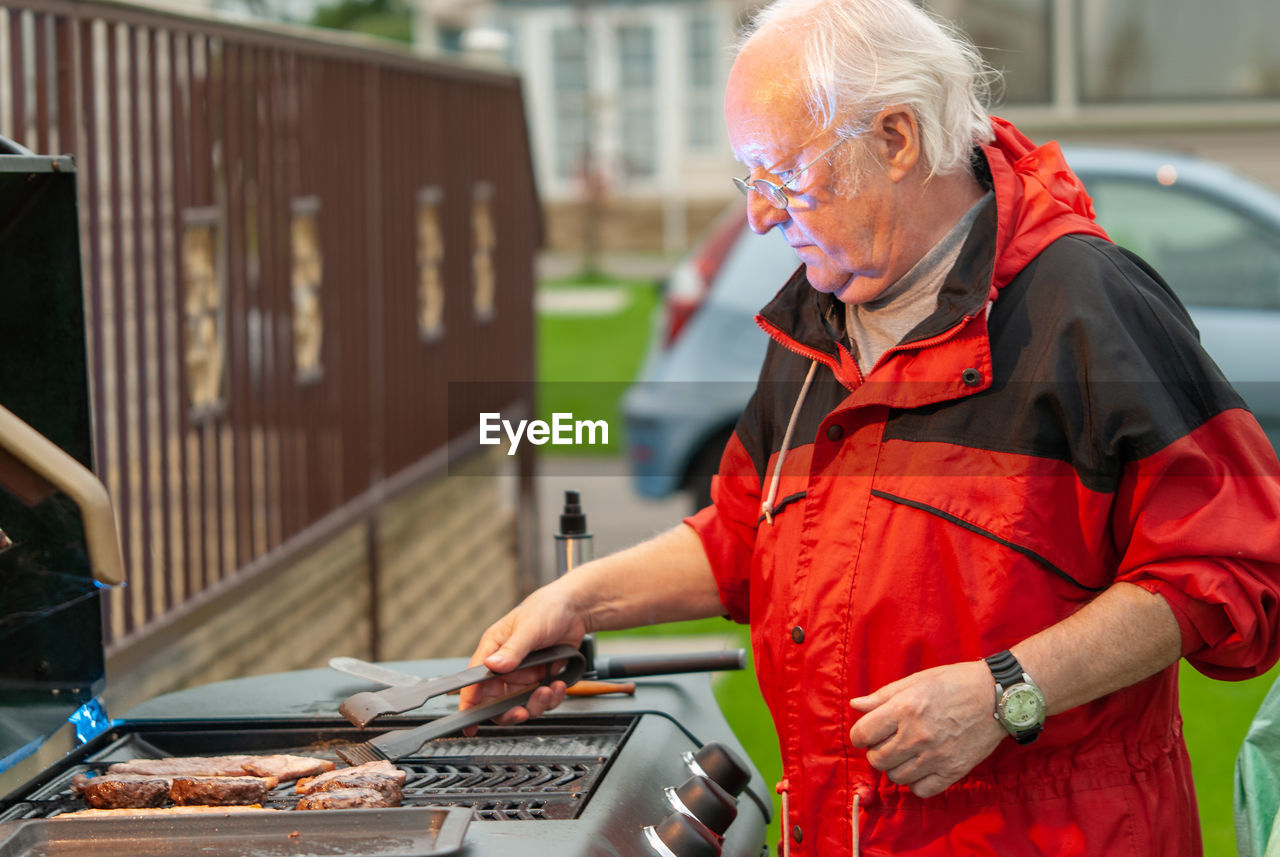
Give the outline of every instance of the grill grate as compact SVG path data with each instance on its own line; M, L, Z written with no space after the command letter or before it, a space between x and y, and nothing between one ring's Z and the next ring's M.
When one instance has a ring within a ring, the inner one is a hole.
M579 726L567 733L564 728L505 730L496 728L472 738L437 739L423 748L431 755L402 758L395 763L408 774L403 789L404 806L471 806L476 820L559 820L576 818L601 780L609 763L620 749L630 728L629 724L612 724L602 727ZM131 758L254 752L317 754L317 748L335 742L332 731L316 737L292 732L287 735L290 745L263 746L259 735L249 749L238 739L219 744L203 734L197 740L179 741L170 736L123 735L85 761L69 765L0 811L0 821L48 817L85 808L82 800L71 792L72 779L78 774L102 774L112 763ZM265 806L291 812L299 799L290 781L271 791Z

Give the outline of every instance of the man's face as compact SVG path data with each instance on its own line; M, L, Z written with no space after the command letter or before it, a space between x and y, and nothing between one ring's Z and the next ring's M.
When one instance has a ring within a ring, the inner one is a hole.
M904 183L896 179L884 160L885 142L874 125L863 138L847 142L803 172L787 190L788 209L777 209L755 191L746 194L750 226L760 234L777 227L807 267L808 280L819 291L831 293L844 303L860 303L876 298L919 258L914 248ZM833 131L817 131L805 108L796 81L787 79L788 70L799 67L785 45L775 46L777 40L748 44L735 63L726 92L725 111L730 142L737 159L748 168L752 179L764 178L780 185L838 140Z

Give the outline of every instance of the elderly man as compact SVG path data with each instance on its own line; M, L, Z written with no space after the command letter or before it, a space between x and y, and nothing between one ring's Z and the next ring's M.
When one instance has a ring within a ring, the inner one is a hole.
M781 739L784 852L797 854L1192 855L1201 852L1196 806L1177 704L1177 660L1226 680L1257 676L1277 659L1276 611L1280 598L1280 466L1258 425L1203 352L1183 308L1149 267L1111 243L1092 219L1089 199L1054 145L1038 148L982 106L984 73L973 49L905 0L780 0L762 12L733 66L724 103L731 144L750 175L740 180L754 230L780 229L803 263L758 319L773 339L757 390L725 451L711 506L655 540L584 566L535 593L485 633L472 660L506 673L530 650L598 630L722 614L751 625L757 672ZM560 688L540 690L511 720L539 714L560 701ZM491 685L464 701L501 692Z

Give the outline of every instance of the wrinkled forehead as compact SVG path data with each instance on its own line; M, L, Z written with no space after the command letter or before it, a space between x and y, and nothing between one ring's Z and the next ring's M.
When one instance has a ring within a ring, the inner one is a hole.
M741 163L758 165L772 163L780 152L791 151L807 142L820 130L814 122L806 105L804 82L799 77L797 68L763 61L768 59L743 50L731 71L725 94L724 111L729 140L735 156Z

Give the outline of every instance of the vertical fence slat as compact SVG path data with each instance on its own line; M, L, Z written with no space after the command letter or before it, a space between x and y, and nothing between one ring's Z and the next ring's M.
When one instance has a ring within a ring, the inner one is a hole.
M132 570L136 568L136 545L133 538L133 501L129 475L129 444L131 405L127 395L127 289L124 278L122 164L120 114L119 55L118 42L125 25L109 24L107 28L106 51L106 86L108 129L107 153L110 182L110 231L112 308L111 321L113 338L115 383L109 403L109 415L114 417L116 448L115 493L119 519L122 550L126 567ZM131 578L134 589L125 593L123 600L124 634L134 631L137 621L133 591L143 589L144 585L135 573Z
M191 99L191 177L189 206L211 205L213 201L208 177L210 152L209 120L212 103L210 88L210 51L207 37L199 36L191 41L189 55ZM192 486L195 503L199 563L198 590L203 590L216 580L216 564L211 559L210 519L212 508L209 472L209 420L200 420L193 426L194 466L195 479ZM184 406L190 411L192 398L189 393Z
M60 153L73 153L79 151L79 142L76 128L77 124L75 98L75 50L74 33L71 20L64 16L58 16L55 20L56 72L57 78L57 115L58 149Z
M134 563L142 572L142 622L149 622L158 612L158 586L152 548L151 443L150 423L153 404L148 374L154 369L154 360L145 345L152 339L147 335L153 302L149 292L144 237L142 182L143 144L140 104L142 100L138 57L140 36L146 36L145 30L125 29L128 58L127 69L129 85L130 217L132 229L130 247L128 288L119 290L131 295L133 313L128 340L132 353L131 365L136 393L132 400L131 436L136 438L127 465L131 490L136 476L136 515L140 537Z
M176 402L174 406L176 421L173 427L178 463L177 484L179 520L177 543L183 545L182 561L183 591L188 598L199 590L199 566L196 557L192 526L191 494L192 490L188 439L191 433L187 406L189 394L185 363L186 352L183 259L184 213L191 200L191 152L189 127L192 103L192 81L190 73L191 39L190 34L170 34L169 64L171 112L172 216L171 230L173 251L169 268L173 288L175 331L173 356Z
M23 43L23 20L26 16L21 9L9 9L9 72L10 90L13 94L13 127L10 131L13 141L27 145L27 66Z
M43 13L33 15L33 27L35 47L35 76L34 74L36 100L35 119L35 149L40 154L51 154L49 87L51 76L49 72L49 44L51 16Z
M230 460L228 470L232 478L225 497L228 505L228 523L232 531L226 540L236 567L247 564L250 552L244 536L249 532L245 512L252 512L249 448L249 435L252 425L247 380L249 353L247 322L249 311L247 280L247 194L248 164L243 116L245 70L245 52L240 45L228 44L224 54L225 88L226 93L224 149L226 153L228 256L228 316L237 321L227 329L231 342L229 366L229 396Z
M9 46L12 117L12 128L8 131L15 142L25 145L27 141L26 128L26 75L23 38L25 13L19 9L9 9Z
M213 133L210 139L216 153L212 170L213 201L217 207L221 237L219 253L221 268L221 306L226 318L231 318L231 283L233 266L229 247L232 230L228 220L233 216L230 210L231 158L229 150L228 119L231 102L228 66L231 46L227 39L218 38L210 48L209 89L213 103ZM221 413L209 423L209 437L212 445L211 462L211 501L214 505L213 533L215 579L220 581L233 571L234 548L228 549L229 530L234 527L234 517L227 513L234 489L229 473L230 458L229 443L232 413L231 405L227 402L230 368L228 364L234 355L230 332L225 325L222 330L223 360L221 366L222 376L219 382L222 395Z
M275 508L274 474L276 465L274 441L277 429L273 406L275 397L269 394L276 384L273 323L275 316L271 286L274 281L276 232L274 223L276 208L271 142L278 132L279 115L275 106L275 92L278 85L278 49L261 49L256 63L259 77L254 100L255 108L258 203L257 227L259 244L256 304L260 314L260 346L261 364L258 370L255 394L261 437L256 472L260 478L261 493L258 499L259 527L254 551L260 555L273 548L276 543L274 518Z
M106 386L103 369L105 364L104 319L101 237L100 155L97 131L97 92L94 84L97 53L94 41L94 22L82 19L79 24L81 122L84 136L80 152L78 175L82 197L88 200L82 210L82 217L87 227L87 235L82 236L82 261L85 267L84 277L87 286L90 317L87 321L87 337L92 354L94 425L95 470L101 479L106 479L113 457L108 445L106 426ZM104 639L108 644L120 633L112 607L121 597L117 590L105 596L103 613Z
M155 346L153 363L158 418L155 445L158 456L159 520L158 571L162 612L171 611L175 605L174 569L172 543L172 509L170 482L170 448L173 430L169 420L170 399L167 372L169 358L168 311L164 257L164 210L162 190L165 186L161 139L163 124L160 94L161 86L158 54L165 40L159 28L151 28L148 33L147 86L151 121L149 138L151 234L151 273L154 283L153 321L155 333Z

